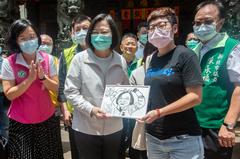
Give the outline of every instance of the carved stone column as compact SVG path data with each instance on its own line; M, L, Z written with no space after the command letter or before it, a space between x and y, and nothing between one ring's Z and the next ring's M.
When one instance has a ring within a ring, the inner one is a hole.
M225 21L225 25L223 27L223 31L226 31L230 36L235 38L239 40L240 40L240 14L239 9L240 11L240 5L239 0L220 0L224 5L226 9L227 18L226 16Z
M56 47L58 51L62 51L65 47L66 48L70 47L72 43L70 34L71 30L70 31L72 19L76 16L82 14L82 10L84 9L84 2L81 0L58 0L57 3L57 14L58 32L58 36L56 42Z
M7 49L5 45L5 38L7 34L9 27L13 21L19 17L18 5L17 5L15 0L0 0L0 46L4 47L3 48L3 52L6 53L7 53Z

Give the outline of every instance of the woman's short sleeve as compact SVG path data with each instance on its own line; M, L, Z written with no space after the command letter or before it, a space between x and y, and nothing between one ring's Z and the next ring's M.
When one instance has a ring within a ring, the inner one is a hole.
M15 80L15 79L12 67L11 67L9 62L7 58L5 58L4 60L3 58L2 68L2 72L1 73L3 81L4 80Z

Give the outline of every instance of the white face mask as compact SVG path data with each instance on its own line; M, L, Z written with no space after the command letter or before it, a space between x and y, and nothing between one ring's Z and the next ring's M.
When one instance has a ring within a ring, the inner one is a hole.
M171 36L171 34L170 30L165 30L158 28L154 28L156 29L152 32L149 32L148 35L148 41L153 45L159 49L166 47L173 39Z
M49 54L53 53L52 52L53 46L51 45L40 45L38 49L39 51L43 51Z
M75 44L85 45L86 44L85 41L87 33L88 30L85 30L81 29L81 31L77 32L72 35L72 39Z
M20 42L19 45L22 52L28 54L34 54L39 46L38 43L38 38L36 38L29 40Z
M217 33L216 29L216 25L215 24L211 24L207 25L208 24L203 24L199 26L193 26L194 34L203 42L205 42L211 40Z

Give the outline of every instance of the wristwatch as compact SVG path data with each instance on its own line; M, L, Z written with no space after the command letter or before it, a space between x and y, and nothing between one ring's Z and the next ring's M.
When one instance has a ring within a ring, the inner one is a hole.
M228 130L233 131L235 127L235 124L233 123L226 123L224 122L223 124Z
M46 79L46 75L45 75L41 78L38 79L41 81L42 81Z

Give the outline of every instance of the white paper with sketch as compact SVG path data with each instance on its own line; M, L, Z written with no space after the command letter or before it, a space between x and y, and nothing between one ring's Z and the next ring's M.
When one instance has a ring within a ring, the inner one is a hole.
M109 115L114 117L131 118L140 118L144 116L146 114L148 102L150 87L151 86L143 86L117 85L107 85L105 90L101 108L103 110Z

